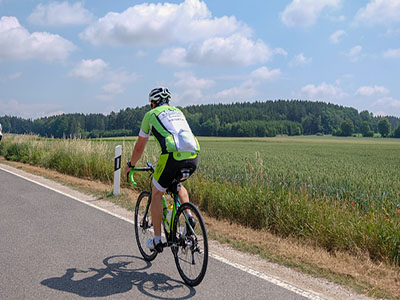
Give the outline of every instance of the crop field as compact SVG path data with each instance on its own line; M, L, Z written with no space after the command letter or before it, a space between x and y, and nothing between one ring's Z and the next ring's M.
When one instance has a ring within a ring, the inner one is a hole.
M202 175L212 181L227 181L241 185L246 184L263 186L267 189L274 189L281 186L297 191L305 190L309 193L320 198L330 197L361 207L366 210L371 207L384 207L393 215L398 213L400 202L400 144L397 140L335 138L329 137L282 137L269 139L206 139L201 141L202 148L201 171Z
M325 248L330 251L341 250L354 254L368 253L371 258L400 265L400 141L392 139L321 137L300 137L252 138L200 138L201 151L199 169L185 184L189 191L193 202L210 215L257 229L266 230L283 237L290 236ZM75 176L111 181L113 174L113 159L114 147L120 143L123 147L123 162L128 161L136 138L93 140L68 140L44 139L33 136L16 136L6 135L0 146L0 154L11 160L16 160L54 169ZM151 139L141 162L151 161L155 164L158 157L158 145ZM137 182L149 182L141 174L137 174Z

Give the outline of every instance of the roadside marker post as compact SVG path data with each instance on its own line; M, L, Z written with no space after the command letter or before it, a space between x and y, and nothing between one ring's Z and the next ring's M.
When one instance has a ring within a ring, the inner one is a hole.
M121 167L121 163L122 147L123 146L119 145L115 147L115 151L114 168L114 185L113 194L115 195L119 195L120 191L120 181Z

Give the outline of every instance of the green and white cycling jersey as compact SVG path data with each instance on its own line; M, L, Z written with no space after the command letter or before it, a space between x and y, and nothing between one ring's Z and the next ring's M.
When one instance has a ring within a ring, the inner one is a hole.
M140 128L139 136L144 137L149 137L151 132L158 142L161 148L162 154L171 153L186 153L189 155L182 155L182 159L192 157L200 152L200 147L188 124L184 115L180 109L166 105L162 105L147 112L144 117ZM176 156L181 157L181 154Z

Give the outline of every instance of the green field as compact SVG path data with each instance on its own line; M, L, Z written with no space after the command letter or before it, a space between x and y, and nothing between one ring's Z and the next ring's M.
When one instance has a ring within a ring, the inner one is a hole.
M194 202L210 215L257 229L266 229L280 236L290 236L325 248L330 251L343 250L354 254L367 253L376 260L400 264L400 141L394 139L318 137L242 138L200 138L201 149L199 170L186 184ZM129 160L135 138L114 140L110 139L97 141L45 139L29 136L6 136L0 145L0 153L8 159L17 160L50 168L75 176L111 181L113 174L113 150L116 144L123 144L123 161ZM157 144L151 139L142 160L143 164L147 161L157 162L158 154ZM138 174L138 182L148 183L146 179Z
M218 181L227 181L238 184L249 183L263 186L268 189L283 186L297 191L305 190L317 197L332 197L349 203L353 202L367 210L371 206L383 206L387 209L391 208L391 213L398 213L395 209L400 203L400 141L393 140L350 138L313 137L282 137L266 139L207 139L201 140L202 149L201 172L208 179Z

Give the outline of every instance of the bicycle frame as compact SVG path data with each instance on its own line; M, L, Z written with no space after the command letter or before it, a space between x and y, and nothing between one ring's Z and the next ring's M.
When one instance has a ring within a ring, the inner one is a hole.
M181 181L186 180L190 175L190 169L182 168L166 191L173 199L172 205L168 208L164 194L162 197L162 206L164 211L162 221L166 242L163 243L163 248L170 247L179 273L183 280L190 286L196 286L203 280L207 268L208 258L208 248L207 235L204 221L199 211L195 205L189 202L181 203L178 195L181 187ZM152 236L153 227L150 208L151 206L151 198L152 184L150 179L150 191L144 190L141 192L136 203L135 212L135 234L139 249L142 255L146 261L153 261L156 257L158 252L148 248L144 248L144 241ZM155 169L151 163L147 163L147 167L141 168L134 168L129 172L128 177L133 185L137 186L133 178L133 171L149 171L150 176L154 173ZM198 233L194 232L196 227ZM170 213L167 209L171 209Z
M167 189L167 194L171 195L173 199L173 203L171 219L168 221L166 213L163 213L162 224L167 241L164 245L164 247L168 247L173 246L174 242L171 234L174 228L173 228L177 211L181 203L180 203L178 194L171 191ZM151 173L150 177L154 172L155 168L152 164L148 162L147 165L149 167L144 167L134 168L129 171L128 177L132 185L137 186L137 184L134 179L133 176L134 171L147 171ZM163 206L163 210L167 210L167 205L166 200L164 195L162 196ZM186 214L184 214L186 223L192 231L193 230L187 218ZM150 192L151 194L152 187L151 180L150 183ZM149 207L146 207L146 211L148 211ZM151 199L148 203L150 206ZM166 224L169 224L167 229ZM180 182L175 183L178 185Z

